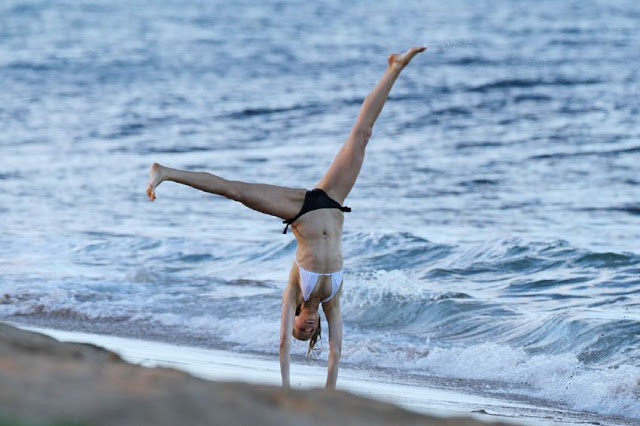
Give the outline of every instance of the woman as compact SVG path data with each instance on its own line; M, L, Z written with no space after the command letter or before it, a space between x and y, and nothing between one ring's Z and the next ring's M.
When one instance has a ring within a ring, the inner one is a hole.
M342 343L342 321L340 307L340 298L343 279L343 262L341 242L344 214L351 209L342 205L353 186L361 168L367 143L371 135L372 128L384 105L394 82L402 70L416 54L424 51L426 47L413 47L403 54L393 54L388 57L388 68L374 89L364 101L357 120L347 140L340 150L326 173L313 190L291 188L226 180L215 175L204 172L192 172L173 169L156 164L152 165L147 191L150 200L155 200L155 188L164 181L172 181L237 201L254 210L281 218L286 224L284 234L290 226L297 241L297 251L283 295L280 340L280 362L283 387L291 385L289 376L291 335L300 340L311 340L309 352L313 347L320 333L320 321L318 309L321 303L329 326L329 354L326 387L332 389L336 386Z

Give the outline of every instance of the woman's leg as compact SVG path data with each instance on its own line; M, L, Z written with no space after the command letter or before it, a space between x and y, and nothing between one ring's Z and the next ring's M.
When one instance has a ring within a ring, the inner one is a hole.
M237 201L254 210L284 219L290 219L298 213L302 206L306 191L305 189L298 189L262 184L257 184L226 180L218 176L205 172L194 172L168 168L155 163L151 168L148 185L146 190L150 200L155 200L155 188L164 181L171 181L190 186L199 190L218 195Z
M363 102L358 118L347 140L336 156L334 160L317 187L321 188L337 201L343 203L355 183L361 168L367 143L371 135L373 126L385 103L388 95L395 81L402 70L411 60L417 54L425 50L425 47L413 47L403 54L393 54L388 57L388 68L376 86Z

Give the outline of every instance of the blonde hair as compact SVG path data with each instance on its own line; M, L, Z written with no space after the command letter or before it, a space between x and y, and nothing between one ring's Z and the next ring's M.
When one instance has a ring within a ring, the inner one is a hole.
M314 348L319 338L321 341L321 322L320 317L319 315L318 322L318 326L315 331L310 340L309 343L307 354L307 361L308 361L310 357L315 360L316 358L314 351ZM315 349L318 353L321 352L322 348L318 348L316 349Z

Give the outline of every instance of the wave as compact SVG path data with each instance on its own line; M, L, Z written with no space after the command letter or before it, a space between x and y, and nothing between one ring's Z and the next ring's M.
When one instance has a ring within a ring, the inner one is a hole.
M448 107L450 108L445 108L433 110L426 115L425 118L436 117L469 117L473 115L473 111L469 108L461 107Z
M623 266L635 265L640 263L640 256L633 253L594 252L587 249L578 249L573 247L567 242L563 240L554 241L549 243L538 243L534 242L524 243L518 239L500 239L469 247L459 254L463 255L459 259L462 265L466 265L471 268L481 265L485 265L490 268L498 271L503 270L510 272L529 269L528 265L544 267L575 266L582 270L586 266L615 268ZM523 269L517 268L518 263L527 267Z
M357 339L347 337L342 354L343 363L357 368L392 369L398 374L407 374L415 377L458 379L466 389L484 394L494 392L499 395L514 393L531 398L541 398L547 404L560 409L567 408L609 415L623 416L634 419L640 418L637 407L640 396L640 367L626 364L613 368L594 367L593 363L585 362L571 352L547 353L535 353L503 343L484 343L457 345L444 345L429 337L418 339L394 333L371 333L347 322L346 336L357 336ZM190 335L189 343L193 344L272 354L277 351L279 326L277 317L255 322L255 318L226 317L224 321L212 312L186 317L174 312L142 312L114 326L106 332L126 331L138 337L157 338L158 331L168 333L160 339L184 341L184 335ZM304 356L306 343L294 341L293 355L299 358ZM321 361L327 362L326 336L321 344L325 349L318 355ZM86 322L86 316L69 315L58 309L57 314ZM468 297L455 295L463 299Z
M604 212L602 213L611 212L620 212L625 213L636 216L640 214L640 205L632 204L619 206L601 207L591 207L579 208L575 209L576 211L589 212ZM637 182L632 184L638 184Z
M634 154L640 152L640 146L634 146L625 148L610 150L601 150L603 151L592 150L577 152L560 152L536 155L529 157L529 160L552 159L559 159L579 157L585 157L594 156L601 157L618 156L622 154Z
M6 173L0 173L0 180L5 180L22 179L23 177L23 175L21 173L17 172L8 172Z
M473 142L469 141L467 142L459 142L454 145L456 150L462 150L472 148L490 148L501 147L505 144L497 141L477 141Z
M497 65L500 63L494 60L491 60L485 57L475 56L466 56L458 58L447 61L447 64L462 66L477 65Z
M337 106L346 106L361 105L364 101L364 97L354 97L352 98L336 99L332 101L321 103L297 104L289 106L259 107L246 108L236 111L226 113L219 116L219 118L226 118L243 120L244 119L256 117L278 115L280 114L304 112L305 116L310 116L322 113ZM424 100L424 95L408 94L403 94L399 95L390 95L389 102L395 102L411 100L416 100L420 101ZM447 115L448 113L470 115L471 113L464 108L451 108L450 111L443 110L441 113Z
M371 268L375 270L400 269L409 268L430 263L449 255L454 247L447 245L434 243L410 233L372 234L359 233L345 235L345 259L358 264L360 269L365 268Z
M604 268L616 268L636 265L640 264L640 256L632 254L623 254L607 252L605 253L587 253L572 261L572 264L578 266L585 268L585 267Z
M640 413L637 409L640 399L640 367L629 364L614 368L595 368L582 362L572 353L532 354L522 348L491 342L458 346L444 346L429 339L409 341L360 333L357 343L343 347L342 359L344 363L376 369L391 369L397 374L406 373L432 381L436 378L450 379L446 383L451 387L451 379L459 380L458 385L480 394L502 396L506 394L515 394L525 398L543 400L537 402L559 409L572 409L639 420ZM321 354L323 360L327 354Z
M466 91L473 92L486 92L494 90L503 89L533 88L543 86L565 86L588 85L593 85L602 83L602 81L598 79L581 79L559 78L553 79L504 79L491 82L474 86L470 86L466 88Z
M36 73L50 71L54 70L59 68L59 64L45 63L16 61L8 64L3 67L9 70L24 71L32 71Z
M548 354L531 356L521 349L490 343L459 348L434 347L425 358L411 361L416 367L441 376L461 379L487 381L501 389L511 387L515 384L520 386L520 392L557 403L560 407L568 406L573 409L611 415L620 415L636 419L640 418L637 408L640 401L640 368L629 365L614 369L594 369L588 367L571 354ZM403 362L406 367L408 359Z
M637 278L640 256L630 253L602 252L577 248L565 241L536 242L506 239L457 246L435 243L412 233L345 233L346 273L341 302L345 327L344 362L356 367L396 369L402 373L461 379L473 387L473 381L484 381L499 389L515 389L531 397L543 398L557 404L606 414L631 415L635 392L611 382L599 386L588 381L598 379L629 381L639 379L637 368L631 366L640 362L638 343L640 320L633 312L634 295L640 288ZM247 273L227 279L213 272L208 276L171 270L196 264L212 270L215 254L174 241L174 251L159 250L165 269L132 267L117 282L73 279L5 285L0 300L0 317L29 322L44 321L73 329L88 327L105 333L130 335L203 346L273 354L277 350L282 283L274 281L250 279L254 270L281 264L295 252L294 240L244 248L226 260ZM77 247L79 262L101 250L100 243ZM132 244L160 248L153 239L146 238ZM296 343L294 354L304 356L304 343ZM116 245L111 233L95 233ZM326 362L326 351L319 358Z
M551 96L543 94L520 94L513 97L513 101L516 103L527 102L529 101L534 102L545 102L550 101L553 99Z
M160 146L145 147L138 149L138 153L143 154L152 154L175 153L181 153L202 152L211 151L215 150L215 146L210 145L208 146L192 146L184 144L178 146L173 145L164 147ZM128 150L127 148L123 148L121 149Z
M565 286L570 286L585 283L591 279L588 277L574 277L576 278L560 279L540 279L531 281L527 279L521 280L516 280L508 285L508 291L517 293L526 292L534 293L547 289L560 289Z
M459 185L463 187L467 187L474 188L482 186L492 186L499 185L500 181L499 180L489 179L473 179L471 180L470 180L459 182Z
M242 119L258 116L271 115L295 111L305 111L309 114L318 113L323 109L323 105L312 103L314 104L300 105L295 105L286 107L258 108L246 108L239 111L228 113L222 116L223 118Z

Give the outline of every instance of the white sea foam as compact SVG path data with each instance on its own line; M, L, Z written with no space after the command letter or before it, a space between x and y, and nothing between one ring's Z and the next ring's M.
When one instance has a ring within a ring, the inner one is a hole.
M493 386L517 386L518 392L578 410L640 418L640 367L625 365L615 369L595 368L581 363L573 353L531 355L521 348L495 343L472 344L461 347L447 347L431 342L429 338L378 330L363 330L346 322L343 349L343 363L368 368L392 368L412 374L488 382ZM101 299L79 303L73 291L59 288L47 293L32 292L30 301L17 303L13 295L0 302L0 313L4 315L27 315L36 313L73 314L95 319L116 318L128 318L134 328L136 323L149 323L169 327L178 327L186 334L210 337L214 341L225 342L247 350L277 354L280 326L278 313L257 312L252 316L232 316L221 318L213 314L202 314L152 311L140 306L160 306L164 299L144 301L144 293L134 294L127 300L121 299L106 303ZM401 271L377 271L361 277L354 277L344 293L344 316L357 316L356 311L383 305L394 299L406 301L430 298L431 292ZM327 324L323 317L324 336L318 360L327 361ZM294 341L293 354L306 355L307 342ZM244 303L245 299L234 299L236 303Z
M530 356L524 349L489 343L458 348L434 347L428 350L424 344L413 345L399 342L390 336L382 339L361 336L343 350L344 362L375 367L396 368L414 374L472 380L484 380L498 386L502 383L519 386L523 394L548 400L574 409L602 414L619 415L640 419L640 368L628 365L613 369L595 369L581 363L573 354L539 355Z
M158 274L150 269L145 267L137 267L127 272L126 277L129 282L138 283L153 283L159 281Z
M365 309L374 306L384 306L384 302L385 298L400 299L406 301L411 300L420 301L431 297L430 293L424 284L413 278L408 276L406 272L399 270L377 270L365 274L346 276L341 302L345 310L354 310Z
M566 404L574 409L596 412L602 414L620 414L640 419L640 368L626 365L616 369L592 369L580 362L573 354L541 355L530 356L522 349L488 343L462 348L445 349L434 348L421 365L434 373L449 377L496 380L527 385L531 388L535 396Z

